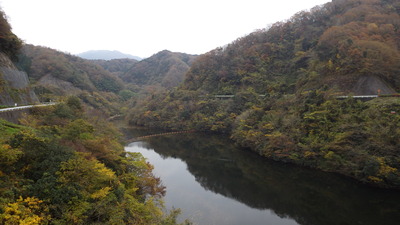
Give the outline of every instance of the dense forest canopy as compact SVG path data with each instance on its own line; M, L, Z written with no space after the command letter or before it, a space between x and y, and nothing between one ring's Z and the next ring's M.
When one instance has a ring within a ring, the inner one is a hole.
M399 71L399 25L400 18L398 12L399 3L395 1L361 1L355 0L353 1L336 1L298 13L285 22L279 22L266 29L260 30L237 40L225 47L216 49L202 56L193 65L185 81L185 88L191 90L202 90L208 93L232 94L241 89L252 87L260 94L273 91L276 89L290 93L294 91L294 85L301 84L301 88L314 88L316 84L336 85L341 91L352 92L357 79L362 76L376 76L388 83L394 84L395 89L399 89L398 78L395 73ZM304 81L299 83L299 78Z
M394 94L400 90L400 2L393 0L337 0L307 11L299 12L285 22L278 22L267 28L256 31L222 48L218 48L198 57L193 63L180 87L136 102L129 116L131 124L177 130L190 129L227 133L238 143L255 151L261 155L272 159L340 173L368 183L386 187L400 187L400 170L399 144L396 140L400 137L400 118L398 114L400 105L397 98L381 98L366 102L358 101L354 99L338 100L334 96L349 95Z
M123 75L122 73L121 79L128 83L135 84L141 86L145 86L156 85L162 88L170 89L179 85L183 80L186 73L189 69L196 56L182 53L171 52L167 50L163 50L146 59L142 60L134 65L127 71Z
M36 108L28 115L21 120L21 126L0 120L0 220L2 224L175 224L175 219L178 211L174 211L169 214L164 213L161 199L165 191L159 180L152 173L152 166L139 154L125 152L120 142L117 130L103 120L86 114L80 100L76 97L70 97L65 102L49 107Z

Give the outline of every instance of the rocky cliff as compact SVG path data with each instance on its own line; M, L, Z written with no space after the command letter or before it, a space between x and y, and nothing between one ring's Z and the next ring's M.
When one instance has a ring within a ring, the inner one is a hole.
M30 87L28 77L26 73L17 69L9 58L4 53L0 53L0 105L7 105L5 106L13 105L16 103L19 105L31 104L37 102L38 102L38 98Z

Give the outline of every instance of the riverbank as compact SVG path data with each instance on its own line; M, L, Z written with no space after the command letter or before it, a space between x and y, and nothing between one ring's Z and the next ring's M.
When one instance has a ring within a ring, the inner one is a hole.
M400 192L370 187L334 173L327 173L290 164L281 163L266 159L251 151L238 147L227 136L215 134L211 135L199 132L194 134L182 134L152 137L142 141L126 144L125 150L129 152L140 152L154 167L154 174L161 179L166 188L165 205L170 208L179 207L182 211L182 218L188 218L196 224L214 224L225 225L248 224L255 225L268 223L275 224L302 224L315 225L358 224L373 225L377 224L398 225ZM142 128L137 129L131 128L131 136L126 132L128 139L140 135L144 135L150 133Z
M152 111L145 108L138 108L132 111L130 118L130 124L175 131L186 130L196 130L202 132L212 132L228 134L240 146L248 148L266 158L285 163L290 163L319 170L341 174L357 180L365 184L383 188L400 189L400 143L398 142L400 135L400 100L396 98L377 98L367 102L355 100L351 98L342 100L326 97L327 93L322 91L314 91L298 96L288 96L283 99L270 99L259 102L238 115L226 112L235 103L224 100L213 100L209 102L201 100L196 103L191 100L176 100L160 105ZM165 110L178 103L182 105L181 110Z

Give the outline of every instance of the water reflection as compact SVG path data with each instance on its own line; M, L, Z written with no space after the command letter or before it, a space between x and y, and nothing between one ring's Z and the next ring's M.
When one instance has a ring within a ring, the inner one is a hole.
M216 206L206 205L202 207L213 207L206 212L218 211L208 217L230 217L220 214L230 210L215 210L232 207L235 218L245 218L260 217L258 211L263 213L260 220L254 220L254 224L297 224L289 219L278 219L271 215L266 219L275 221L265 221L265 216L270 210L281 218L292 218L299 224L305 225L370 224L398 224L400 217L400 193L392 191L375 189L360 185L353 181L339 176L301 168L295 166L277 163L266 160L250 152L239 149L231 144L229 140L220 136L212 136L197 134L176 135L178 136L156 137L147 140L146 149L154 149L152 154L145 156L156 166L161 163L161 171L177 175L166 185L168 190L185 189L190 191L180 191L182 196L172 196L167 202L190 198L192 202L204 200L203 198L216 198L221 195L230 199L216 203L209 199L205 199ZM256 211L248 211L246 215L240 216L241 211L245 210L235 206L235 204L244 204ZM197 184L217 196L213 197L195 194L201 193ZM183 174L187 170L192 174L192 178L184 178ZM160 158L155 163L149 159ZM226 224L234 224L228 219ZM200 211L205 209L191 209Z

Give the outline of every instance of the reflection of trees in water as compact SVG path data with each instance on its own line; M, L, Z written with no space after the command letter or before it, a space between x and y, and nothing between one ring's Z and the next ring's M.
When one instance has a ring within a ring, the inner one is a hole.
M206 189L241 202L253 208L262 209L271 209L278 215L282 217L291 217L301 224L333 224L397 224L400 217L400 193L396 192L372 189L361 185L342 177L313 170L304 169L294 166L268 161L252 153L238 149L223 137L194 134L185 134L176 136L158 137L147 140L150 147L163 157L179 158L186 162L189 170L200 184Z

